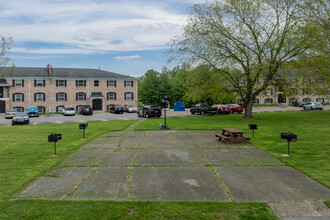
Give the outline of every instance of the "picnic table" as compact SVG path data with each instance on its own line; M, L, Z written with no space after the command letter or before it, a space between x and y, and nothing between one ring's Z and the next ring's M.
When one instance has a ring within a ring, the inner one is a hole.
M244 133L243 131L237 130L233 128L223 128L221 134L215 134L216 137L219 137L219 140L223 140L227 142L227 144L231 143L232 142L243 142L245 143L251 139L252 138L243 135Z

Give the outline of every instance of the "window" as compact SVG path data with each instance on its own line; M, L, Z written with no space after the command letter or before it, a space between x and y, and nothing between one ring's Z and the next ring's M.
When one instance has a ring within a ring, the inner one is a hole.
M324 103L324 98L318 98L317 97L316 102L323 103Z
M76 93L76 101L85 101L86 99L86 94L82 92L80 93Z
M36 93L34 97L34 101L36 102L40 102L45 101L45 94L43 93Z
M45 111L45 107L43 106L39 106L37 107L39 111L39 113L44 113Z
M116 80L107 80L107 87L116 87Z
M116 100L116 93L112 92L111 92L107 94L107 100Z
M67 94L65 93L57 93L56 96L56 101L67 101Z
M266 95L272 95L272 89L266 89L265 92Z
M133 87L133 81L124 81L124 86L127 87Z
M304 98L303 100L305 103L310 102L311 102L311 99L307 98Z
M94 80L94 86L97 87L99 86L99 80Z
M56 87L66 87L67 85L67 84L66 80L56 80Z
M273 103L273 99L269 98L266 98L265 101L266 104L272 104Z
M86 80L76 80L76 87L86 87Z
M259 104L259 99L255 99L254 102L254 104Z
M45 80L34 80L34 86L37 87L44 87L45 85Z
M133 93L128 92L126 93L125 94L125 100L133 100Z
M62 112L62 109L65 107L63 106L57 106L56 108L56 112Z
M22 107L15 107L13 108L17 110L17 112L24 112L24 108Z
M20 93L17 93L13 94L13 102L24 102L24 94Z
M16 79L18 80L13 80L13 86L16 87L24 87L24 80L20 80Z
M295 98L290 98L289 101L289 103L292 103L297 101L297 99Z

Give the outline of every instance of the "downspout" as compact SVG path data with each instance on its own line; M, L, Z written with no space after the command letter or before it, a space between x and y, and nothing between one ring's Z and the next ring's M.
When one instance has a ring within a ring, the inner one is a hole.
M29 101L29 106L31 106L31 102L30 91L30 80L28 81L29 83L28 93L29 95L28 94L29 100L28 98Z

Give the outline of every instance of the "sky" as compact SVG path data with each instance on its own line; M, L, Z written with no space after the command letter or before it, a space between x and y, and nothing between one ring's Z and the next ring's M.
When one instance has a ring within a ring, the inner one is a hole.
M8 55L17 67L45 67L49 64L56 68L85 68L100 69L112 72L138 77L142 75L150 69L160 71L164 66L170 68L176 65L175 63L167 64L167 53L171 39L176 36L181 36L189 14L189 9L195 2L199 4L200 0L11 0L0 0L0 36L12 37L14 42L9 51Z

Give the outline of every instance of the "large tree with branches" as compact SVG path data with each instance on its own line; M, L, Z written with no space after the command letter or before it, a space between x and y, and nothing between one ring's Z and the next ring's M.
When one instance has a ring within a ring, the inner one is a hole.
M11 44L12 46L13 40L11 37L5 37L0 35L0 79L2 78L8 74L12 71L13 71L14 65L12 64L10 64L11 59L6 54L10 49ZM7 68L10 66L11 66L11 68Z
M311 48L314 42L313 30L317 26L307 22L302 5L303 1L295 0L215 0L213 1L207 1L203 4L197 4L192 7L191 14L182 36L174 38L171 43L170 60L177 59L184 64L197 65L201 63L205 63L209 65L216 71L222 74L232 88L235 93L239 95L245 104L245 113L244 118L248 119L252 117L252 109L253 103L258 94L270 86L279 68L299 55Z

